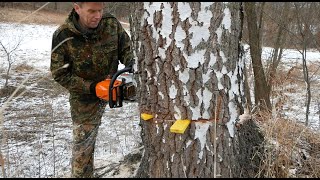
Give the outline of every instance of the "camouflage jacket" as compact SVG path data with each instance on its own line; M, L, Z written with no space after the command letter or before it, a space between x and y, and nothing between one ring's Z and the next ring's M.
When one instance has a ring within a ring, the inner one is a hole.
M78 15L73 9L64 23L53 33L52 42L52 48L50 69L54 80L64 87L69 90L70 94L82 95L90 94L90 86L92 82L98 82L105 79L107 75L111 75L115 73L120 62L127 66L133 58L133 54L130 45L130 38L120 23L115 17L108 13L105 12L97 28L89 32L82 31L77 21Z

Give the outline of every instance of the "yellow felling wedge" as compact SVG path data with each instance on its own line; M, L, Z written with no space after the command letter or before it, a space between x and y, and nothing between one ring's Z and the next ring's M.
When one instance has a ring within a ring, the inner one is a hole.
M143 114L142 112L141 117L143 120L148 120L153 118L153 115L144 113Z
M176 120L176 121L170 128L170 132L183 134L188 126L190 124L191 120Z

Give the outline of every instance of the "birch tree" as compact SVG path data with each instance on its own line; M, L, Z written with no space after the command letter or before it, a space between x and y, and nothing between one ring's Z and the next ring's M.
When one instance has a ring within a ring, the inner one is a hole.
M238 136L235 127L236 120L242 111L245 103L244 94L243 72L244 62L240 55L240 43L242 26L241 3L205 2L141 2L135 4L130 26L136 60L134 68L134 74L137 82L139 110L142 115L149 115L148 119L141 116L141 136L144 146L144 153L136 177L241 177L239 158ZM172 132L172 126L181 121L190 122L186 129L181 132Z

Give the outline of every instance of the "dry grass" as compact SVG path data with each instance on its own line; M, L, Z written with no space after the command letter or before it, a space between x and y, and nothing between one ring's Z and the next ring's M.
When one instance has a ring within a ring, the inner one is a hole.
M254 119L257 123L263 134L265 140L263 145L264 149L263 154L256 152L255 156L256 156L263 160L260 163L259 172L255 177L280 178L307 178L320 177L320 133L315 131L311 128L306 126L298 119L300 115L305 113L303 110L304 106L303 102L305 98L303 95L306 90L303 74L303 70L301 65L291 64L291 68L287 69L282 67L279 68L273 82L273 87L271 96L274 109L272 114L262 113L254 115ZM310 63L308 67L310 78L312 74L311 86L312 94L312 100L318 102L319 92L318 87L319 87L317 78L320 74L319 68L319 64L314 64ZM288 113L292 112L297 117L291 116L289 120ZM293 106L300 106L299 111L294 109Z
M31 66L26 63L21 63L23 64L20 64L12 68L12 70L14 70L18 72L29 72L33 70L35 68Z
M264 121L257 121L265 137L265 151L262 158L263 160L260 165L260 171L257 177L287 178L300 177L320 177L320 153L319 155L320 147L320 134L311 130L311 129L302 124L292 120L280 118L278 119L274 119L264 114L261 118L266 120Z
M59 24L63 23L68 13L57 13L44 10L39 10L41 11L37 12L33 15L26 19L23 23L27 23L27 24L31 23L36 24ZM27 16L31 14L35 10L25 10L9 8L5 7L6 8L0 8L0 22L17 22L23 19Z
M26 19L23 23L30 24L42 24L46 25L57 24L62 24L65 20L69 13L67 12L54 12L46 10L41 10ZM7 8L9 7L1 8L0 6L0 22L18 22L34 12L34 10L23 9L19 9ZM119 19L122 23L123 27L127 29L129 26L128 22L125 21L121 19Z

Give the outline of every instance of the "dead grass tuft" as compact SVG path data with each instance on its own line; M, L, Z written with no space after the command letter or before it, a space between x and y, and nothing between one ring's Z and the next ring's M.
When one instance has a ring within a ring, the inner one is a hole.
M43 10L41 10L33 15L26 19L23 23L30 24L49 24L47 25L56 24L62 24L67 16L68 14L69 13L54 12ZM25 10L12 8L4 7L5 8L0 8L0 22L18 22L23 19L27 16L31 14L34 10Z
M269 116L265 116L266 121L257 121L265 137L264 147L265 151L260 166L260 170L257 177L288 178L292 177L320 177L320 156L319 152L320 148L320 134L314 131L300 123L287 119L280 118L278 119L273 119Z
M0 89L0 97L8 97L14 92L17 87L13 86L6 86L8 87L4 87ZM17 94L18 94L25 90L25 88L21 88L18 92ZM15 97L17 96L16 94Z
M12 69L15 70L18 72L26 72L31 71L35 68L25 63L23 63L18 65L14 68Z

